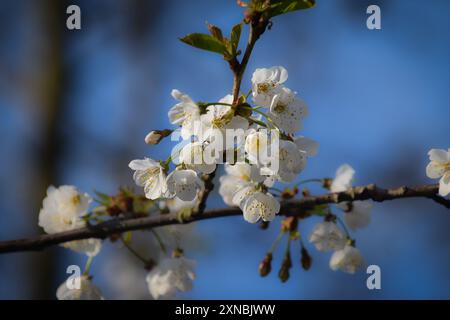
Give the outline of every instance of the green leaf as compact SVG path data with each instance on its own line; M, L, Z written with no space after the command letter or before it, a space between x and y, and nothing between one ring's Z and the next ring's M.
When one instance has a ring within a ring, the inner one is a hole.
M242 23L240 23L232 27L231 35L230 39L232 48L232 53L235 55L237 51L241 34L242 28Z
M226 51L226 48L224 44L212 36L207 34L193 33L179 39L183 42L187 44L200 49L218 53L223 55Z
M311 8L315 6L315 0L279 0L272 3L271 4L270 8L268 11L270 17L273 17L279 15L288 13L294 11Z
M218 40L219 42L223 42L223 35L221 29L214 25L210 24L208 24L208 29L212 36Z

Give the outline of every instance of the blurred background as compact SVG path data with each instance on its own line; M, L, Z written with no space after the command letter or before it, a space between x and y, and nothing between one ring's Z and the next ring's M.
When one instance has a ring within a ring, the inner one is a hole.
M231 91L232 78L227 65L218 55L194 49L176 39L190 32L206 32L205 21L213 23L227 31L243 17L234 0L156 1L132 0L56 1L2 0L0 9L0 240L39 235L42 231L37 225L39 209L48 185L72 184L91 194L96 190L112 194L122 185L134 185L128 161L145 156L163 159L172 146L170 140L151 148L142 141L147 131L169 127L167 111L175 102L170 95L171 89L176 88L191 95L194 100L215 101ZM256 68L283 64L289 71L287 86L297 91L309 105L310 114L301 133L320 142L319 154L309 162L300 179L333 176L339 164L350 163L357 171L355 184L375 183L387 187L432 183L425 175L429 148L449 148L450 90L450 1L413 1L317 0L317 8L293 13L274 19L273 27L257 44L243 83L243 90L248 90L252 71ZM365 269L355 276L331 271L328 266L330 254L319 253L309 245L314 264L308 273L300 269L298 248L293 251L294 267L289 281L283 285L276 277L284 245L275 256L272 274L265 278L258 277L257 266L279 230L279 219L265 232L237 217L202 221L195 226L196 238L185 244L187 256L198 260L197 277L192 291L180 296L189 299L233 298L238 299L411 299L450 298L450 212L428 199L413 199L375 204L371 226L353 234L367 263L380 265L382 274L382 290L367 290ZM58 247L41 252L0 255L0 299L54 299L57 286L66 278L66 267L71 264L84 265L85 257ZM90 270L106 298L147 298L145 272L133 256L116 244L106 243ZM66 9L69 4L79 4L82 15L82 30L68 31L65 26ZM371 3L381 6L382 30L369 31L366 27L366 9ZM317 219L310 219L299 226L306 236ZM215 193L208 201L211 208L225 205Z

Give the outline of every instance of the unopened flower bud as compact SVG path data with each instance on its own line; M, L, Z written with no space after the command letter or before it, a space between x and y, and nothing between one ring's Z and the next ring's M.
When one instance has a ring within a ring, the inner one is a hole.
M325 178L322 180L322 184L323 188L328 189L328 191L331 187L333 180L334 179L329 178Z
M284 258L280 269L278 275L280 279L282 282L286 282L289 278L290 274L289 275L289 270L292 266L291 255L290 257L290 252L287 252Z
M261 277L264 277L268 275L271 271L272 254L271 253L267 253L267 254L264 258L259 265L259 273Z
M311 266L312 262L312 259L308 252L306 248L302 246L301 251L301 264L303 269L305 270L309 270Z
M283 200L288 200L294 198L296 193L292 190L288 188L285 188L282 193L281 196Z
M260 229L264 230L268 229L268 228L270 224L270 222L268 221L261 221L260 226L259 224Z
M289 269L284 266L282 266L279 271L278 275L282 283L286 282L289 278L290 276L289 272Z
M159 143L162 139L166 137L172 133L172 130L166 129L164 130L156 130L149 132L145 138L145 143L151 145L155 145Z
M311 196L311 191L310 193L309 189L306 189L306 188L302 190L302 194L304 197L308 197Z

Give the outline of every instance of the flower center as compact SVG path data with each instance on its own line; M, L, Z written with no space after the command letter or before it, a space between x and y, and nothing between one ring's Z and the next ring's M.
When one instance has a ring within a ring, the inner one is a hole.
M275 83L270 81L268 82L266 82L257 84L257 87L258 93L268 93L274 86L275 88Z
M81 199L80 195L77 195L71 198L71 203L75 206L79 205L81 203Z
M286 111L287 106L283 104L280 103L276 105L274 109L275 112L278 113L282 113Z

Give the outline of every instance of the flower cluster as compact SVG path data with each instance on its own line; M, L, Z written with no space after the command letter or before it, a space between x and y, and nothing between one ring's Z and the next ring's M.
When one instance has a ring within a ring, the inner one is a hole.
M190 201L205 188L201 175L211 174L217 169L217 165L225 162L226 175L221 177L219 192L227 205L241 207L245 221L254 223L259 220L272 221L280 209L280 202L269 192L275 181L292 182L305 167L307 157L316 155L318 143L301 136L297 137L293 136L301 127L302 121L307 114L307 108L304 102L298 98L295 92L284 86L288 73L284 67L276 67L257 69L252 76L252 90L247 96L242 95L234 103L232 95L227 95L217 102L209 103L196 102L187 95L177 90L172 90L172 96L179 101L168 112L170 123L180 126L178 131L163 130L172 133L172 138L179 134L184 141L167 161L157 161L147 158L131 161L129 167L134 171L134 179L137 185L143 187L146 197L153 200L177 198L183 201ZM160 141L162 134L153 131L146 137L146 141ZM174 170L169 173L169 162L176 164ZM248 100L250 93L255 106L251 105Z

